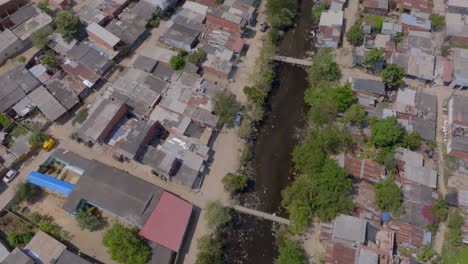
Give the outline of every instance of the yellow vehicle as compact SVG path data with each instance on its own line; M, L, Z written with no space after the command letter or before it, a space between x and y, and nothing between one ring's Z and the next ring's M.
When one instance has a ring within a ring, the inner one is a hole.
M46 140L43 144L42 146L44 150L49 151L51 149L52 149L56 142L55 141L53 138L49 138L51 139Z

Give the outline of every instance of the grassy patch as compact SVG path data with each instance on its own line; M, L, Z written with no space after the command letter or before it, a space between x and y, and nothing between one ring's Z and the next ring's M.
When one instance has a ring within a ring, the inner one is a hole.
M468 263L468 247L463 247L458 253L458 254L454 256L450 263L455 263L453 264L460 263Z
M27 134L27 130L24 128L18 125L16 125L12 130L10 133L11 136L15 138L18 138L19 137Z
M450 44L451 49L452 48L455 48L468 49L468 44Z
M13 121L8 117L2 113L0 113L0 125L3 127L8 127Z
M373 25L374 29L380 31L382 28L383 23L384 19L384 17L383 16L373 15L366 15L365 17L364 15L363 21L371 23L373 23Z
M82 124L87 118L88 116L88 110L87 108L83 108L79 110L76 115L72 122L73 126L76 123Z

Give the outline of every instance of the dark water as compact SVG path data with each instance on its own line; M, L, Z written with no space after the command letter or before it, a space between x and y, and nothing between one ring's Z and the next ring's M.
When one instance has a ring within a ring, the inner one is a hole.
M305 69L284 64L279 64L277 70L278 83L272 91L268 106L270 110L260 129L254 148L255 157L252 163L253 170L252 178L255 182L255 189L239 199L243 205L266 212L284 215L281 206L281 191L291 182L291 152L298 141L305 124L305 117L303 97L307 85ZM275 246L274 231L278 227L271 222L245 215L240 215L232 228L226 231L226 258L228 263L263 264L272 264L277 255ZM294 30L287 32L280 46L280 55L302 58L306 57L311 48L310 32L312 28L312 0L301 0L300 5L300 11L297 25Z

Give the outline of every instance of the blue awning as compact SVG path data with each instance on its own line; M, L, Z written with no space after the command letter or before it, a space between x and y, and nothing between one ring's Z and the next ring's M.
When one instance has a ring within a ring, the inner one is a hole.
M70 183L56 179L56 178L50 176L35 171L31 172L30 172L27 178L28 182L35 185L49 190L62 195L67 196L71 193L74 187L74 185Z

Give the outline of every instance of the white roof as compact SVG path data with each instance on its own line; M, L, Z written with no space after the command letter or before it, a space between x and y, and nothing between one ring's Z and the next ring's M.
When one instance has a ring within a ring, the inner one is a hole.
M449 36L457 36L464 37L468 36L468 20L467 20L465 15L458 14L452 13L447 13L445 18L446 20L446 35Z
M108 31L104 28L97 24L98 23L93 22L85 29L89 32L90 32L101 39L107 43L111 46L114 46L120 42L120 39L110 32Z
M322 12L320 19L319 26L329 26L342 25L343 23L343 11L333 11L329 10L329 11Z
M208 8L208 6L203 5L196 2L191 1L187 1L182 7L191 11L202 15L206 15Z
M338 215L335 220L333 230L333 240L341 240L353 242L363 243L365 240L367 223L366 220L358 218L353 216L345 215Z
M468 8L468 1L466 0L448 0L448 5L451 6L465 7Z

